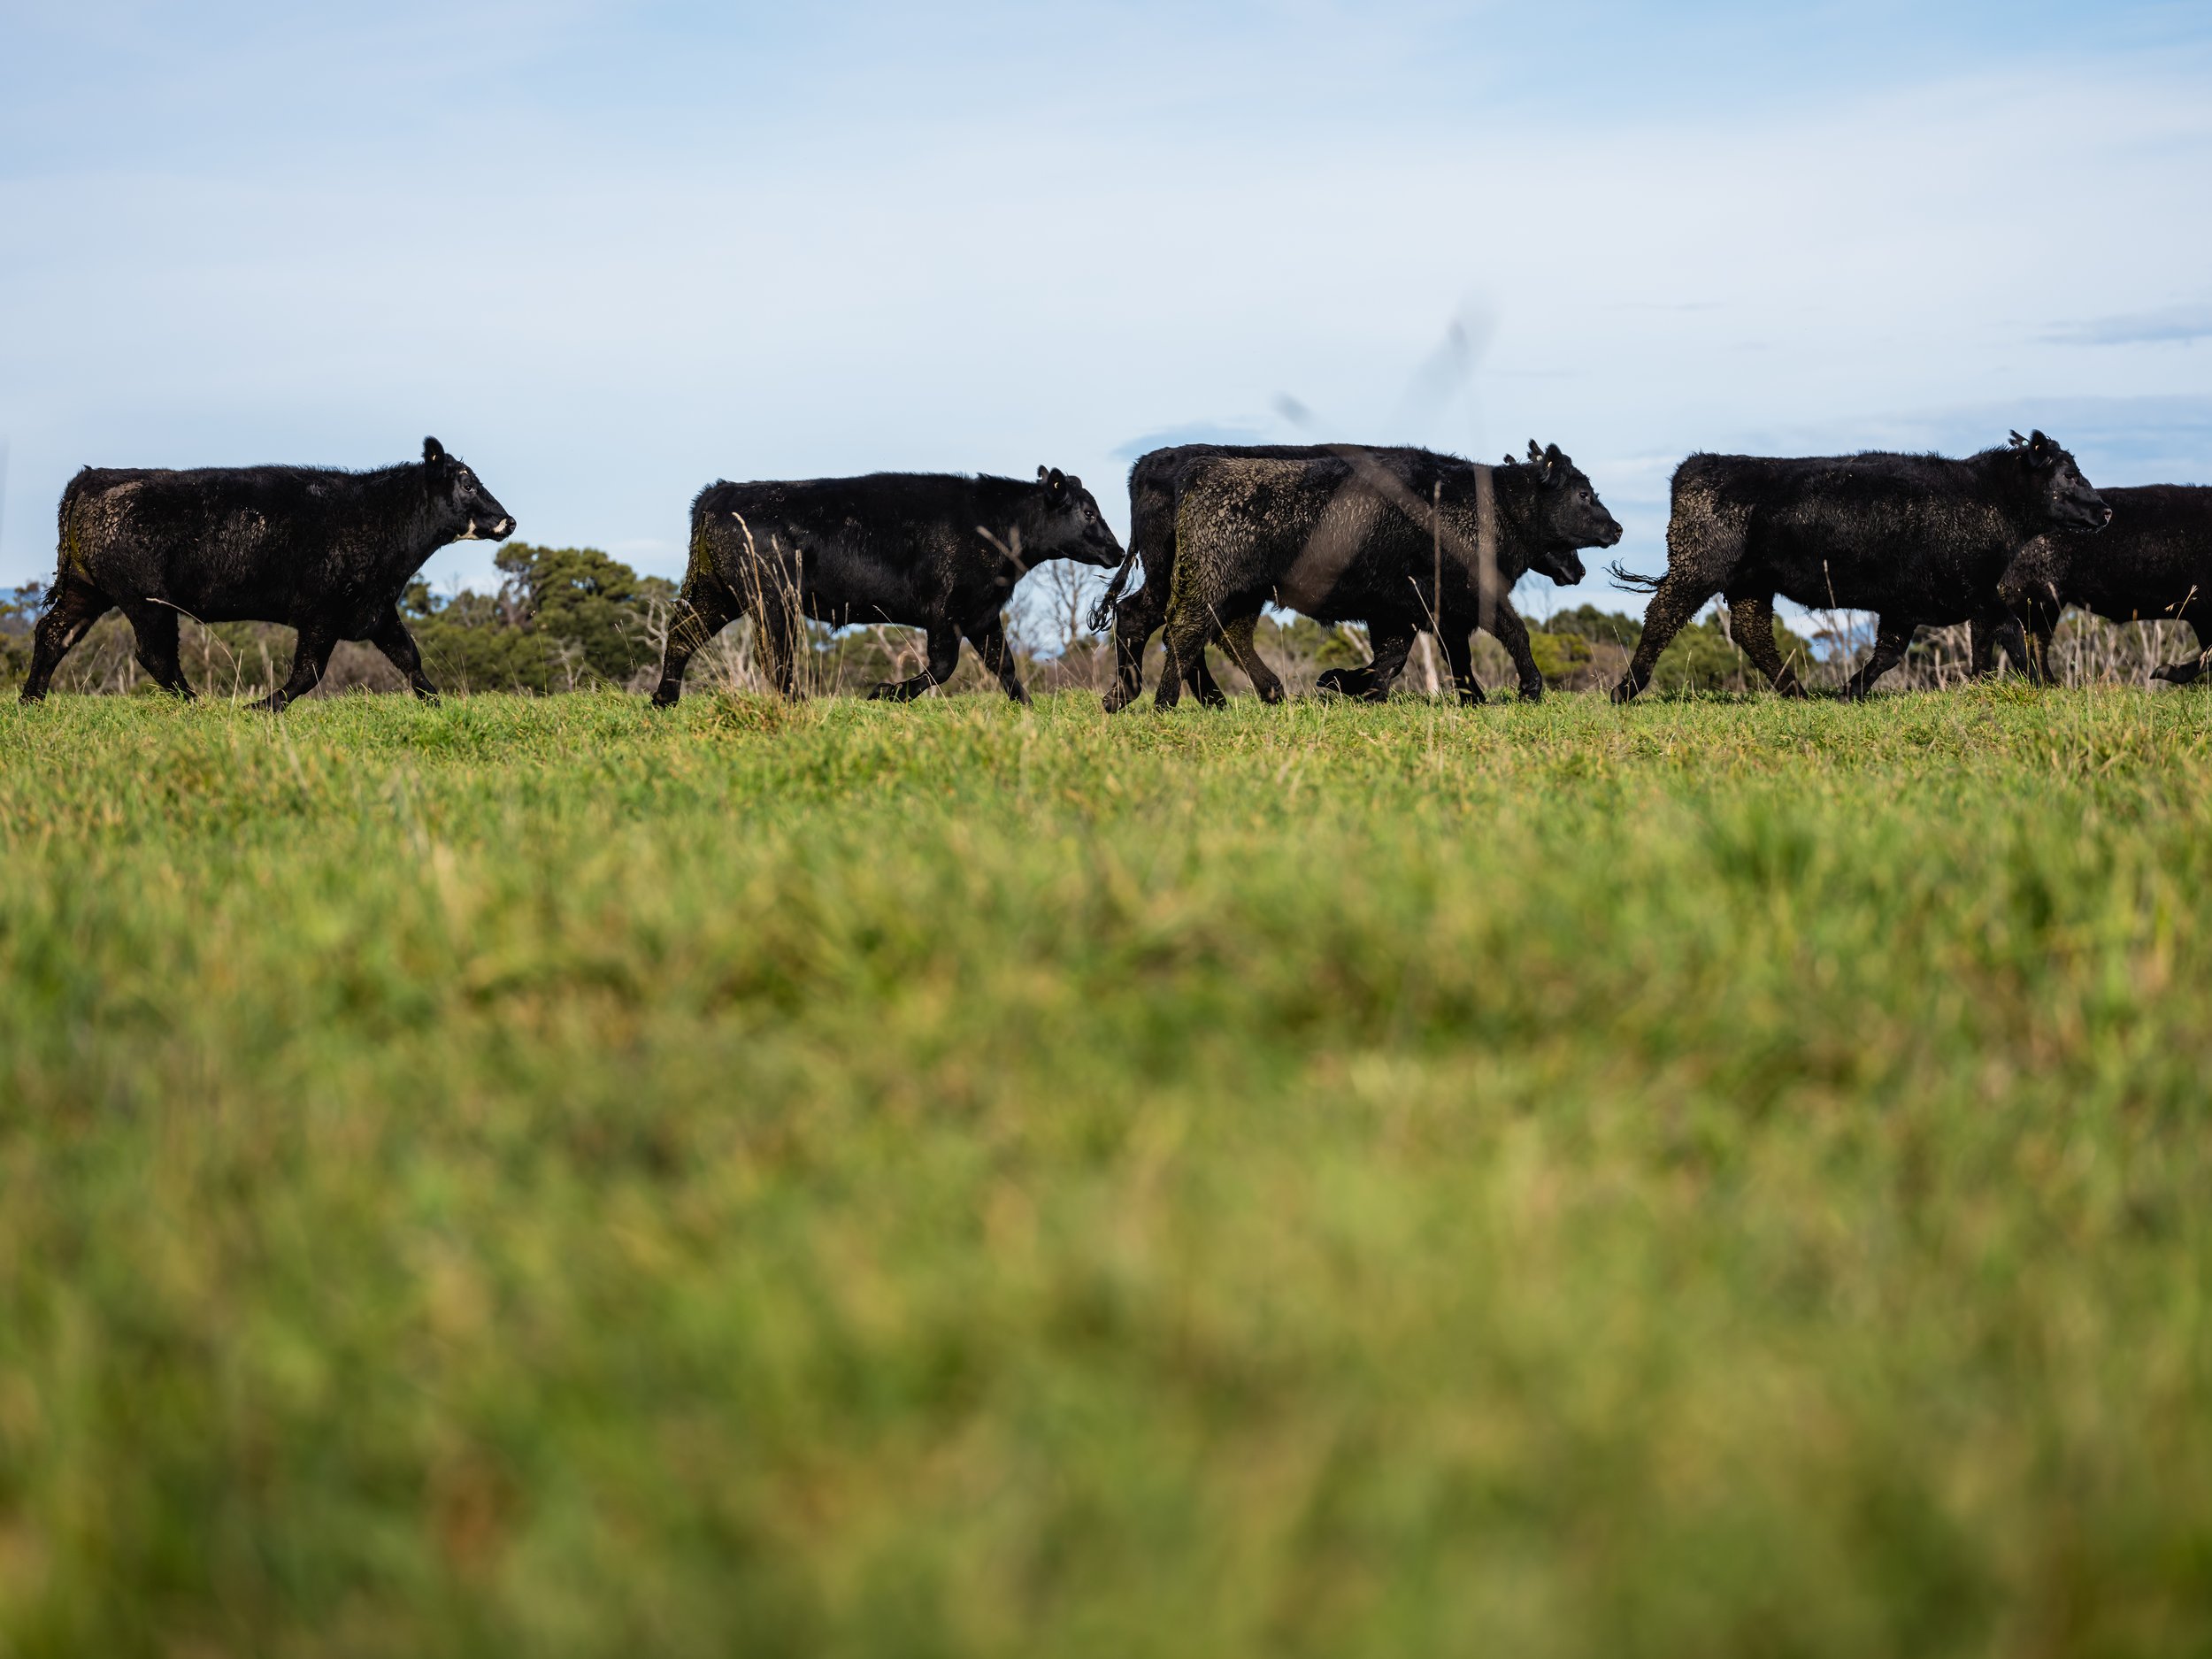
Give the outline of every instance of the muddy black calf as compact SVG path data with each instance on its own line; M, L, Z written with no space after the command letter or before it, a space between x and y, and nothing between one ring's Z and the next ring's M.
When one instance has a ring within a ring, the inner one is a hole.
M1266 701L1280 700L1281 682L1252 649L1253 627L1263 605L1275 602L1325 621L1363 621L1378 644L1369 668L1328 678L1332 688L1385 697L1418 629L1435 628L1463 698L1479 703L1483 694L1472 673L1471 632L1487 626L1512 656L1526 695L1542 691L1525 627L1508 599L1513 583L1532 568L1565 585L1582 580L1579 547L1613 545L1622 534L1584 475L1559 449L1531 447L1531 461L1494 468L1423 450L1341 450L1312 459L1206 457L1192 464L1180 486L1174 570L1166 620L1167 659L1156 699L1162 708L1175 705L1186 669L1217 636Z
M1197 462L1213 458L1303 460L1336 458L1348 445L1229 445L1191 443L1148 450L1133 463L1129 478L1130 534L1127 555L1090 617L1094 632L1112 624L1117 657L1117 681L1104 700L1108 713L1118 711L1142 694L1142 657L1151 637L1165 622L1174 570L1176 509L1183 482ZM1202 654L1185 668L1187 688L1205 703L1217 703L1223 696ZM1394 448L1365 450L1381 465L1402 467L1419 451ZM1123 593L1130 576L1141 569L1142 580L1136 591Z
M179 619L271 622L298 630L288 680L262 705L277 710L315 687L339 639L372 641L425 698L436 695L396 607L404 588L436 549L459 540L506 538L515 522L465 465L433 438L425 439L422 461L365 472L292 466L167 470L85 468L67 485L59 505L59 561L21 698L40 701L58 663L100 617L119 607L132 625L139 663L158 684L186 699L194 695L179 663Z
M1802 687L1773 644L1772 604L1778 594L1810 608L1873 611L1878 618L1874 653L1844 688L1855 699L1903 658L1917 626L1952 625L2002 614L1997 582L2024 544L2054 528L2098 529L2112 516L2065 449L2039 432L1965 459L1884 453L1800 458L1694 455L1674 473L1666 571L1662 578L1629 578L1654 589L1640 644L1613 697L1626 702L1645 687L1660 652L1710 598L1724 595L1732 608L1732 638L1782 695L1803 695Z
M1002 630L1002 612L1023 573L1045 559L1069 558L1098 567L1119 565L1123 550L1079 479L1041 465L1034 482L987 476L887 473L846 479L712 484L694 500L688 565L653 702L663 708L678 702L689 658L729 622L750 615L770 676L784 695L797 695L803 617L839 625L882 622L920 627L926 634L926 665L917 676L874 687L872 696L910 699L952 676L964 634L1010 698L1028 701Z

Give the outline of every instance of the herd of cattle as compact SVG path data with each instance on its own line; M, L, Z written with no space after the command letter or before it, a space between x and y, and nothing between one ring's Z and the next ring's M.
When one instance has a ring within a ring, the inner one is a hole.
M1584 579L1581 549L1613 547L1623 534L1587 478L1559 448L1531 445L1497 467L1414 448L1184 446L1150 451L1132 468L1130 544L1125 553L1079 478L1041 466L1034 481L934 474L710 485L693 502L689 561L653 703L674 703L692 654L735 618L751 617L764 664L781 692L796 695L805 621L909 625L926 635L923 671L872 695L909 699L950 678L964 636L1011 697L1027 700L1001 618L1025 571L1060 557L1116 571L1091 624L1114 629L1118 671L1110 711L1137 698L1149 638L1165 631L1157 703L1224 701L1204 653L1217 642L1271 703L1285 691L1252 642L1266 604L1369 628L1372 662L1324 677L1324 690L1386 698L1418 632L1435 634L1462 698L1479 703L1471 635L1487 630L1512 657L1525 697L1543 686L1510 590L1530 571L1567 586ZM1693 455L1674 473L1666 572L1655 579L1617 574L1653 590L1642 637L1614 697L1634 697L1672 636L1713 598L1726 600L1738 644L1785 695L1803 693L1774 644L1772 602L1878 614L1876 648L1845 688L1856 698L1902 658L1918 626L1972 624L1977 667L1993 669L2000 643L2031 677L2046 678L2049 633L2069 604L2117 620L2180 618L2212 649L2212 487L2093 490L2065 449L2038 432L1965 459L1875 453L1814 459ZM434 550L455 541L508 536L515 521L470 469L432 437L419 461L364 473L285 466L180 471L85 468L60 501L58 562L22 698L40 700L63 656L111 608L126 614L145 672L180 697L193 695L179 662L179 619L266 621L297 629L296 655L273 710L312 689L340 639L373 641L424 697L436 695L397 607L403 590ZM2202 654L2158 672L2184 683L2203 672Z

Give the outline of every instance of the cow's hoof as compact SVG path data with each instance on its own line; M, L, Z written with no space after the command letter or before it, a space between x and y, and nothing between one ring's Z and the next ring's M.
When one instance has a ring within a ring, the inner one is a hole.
M1609 700L1616 704L1625 704L1632 701L1638 694L1640 688L1624 680L1615 686L1609 694Z
M1543 699L1544 687L1540 680L1532 684L1524 683L1518 688L1518 694L1521 701L1528 703L1539 703Z

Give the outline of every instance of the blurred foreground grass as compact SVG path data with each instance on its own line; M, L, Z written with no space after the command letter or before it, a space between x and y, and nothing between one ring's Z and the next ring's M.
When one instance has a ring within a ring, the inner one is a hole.
M2169 1652L2212 1647L2212 749L2200 698L1997 690L1839 704L1256 707L1103 719L1093 697L802 707L695 698L662 718L620 696L303 704L277 722L232 706L71 698L0 712L0 1650L12 1654L1770 1654Z

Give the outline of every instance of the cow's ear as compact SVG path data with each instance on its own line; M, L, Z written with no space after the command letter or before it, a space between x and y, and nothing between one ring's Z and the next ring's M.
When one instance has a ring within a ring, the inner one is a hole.
M1508 467L1516 467L1520 464L1515 457L1509 453L1503 457L1503 465Z
M1537 442L1532 438L1528 444L1527 458L1531 464L1540 464L1543 456Z
M1041 478L1048 495L1057 495L1064 490L1067 481L1065 476L1056 468L1041 469Z
M440 442L434 436L426 436L423 448L423 461L427 465L434 465L444 459L447 453Z
M1048 475L1049 470L1048 466L1041 464L1037 470L1037 480L1041 484L1046 482Z

